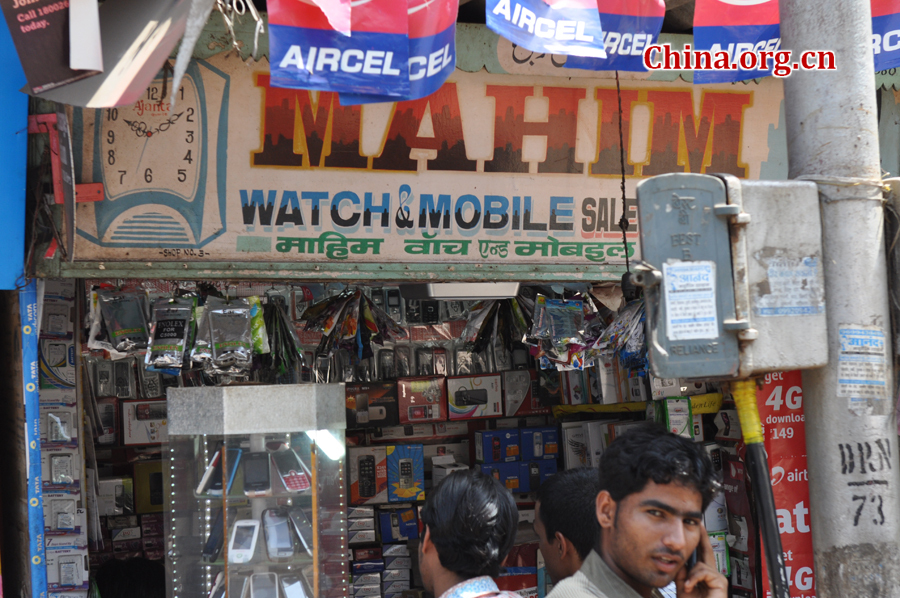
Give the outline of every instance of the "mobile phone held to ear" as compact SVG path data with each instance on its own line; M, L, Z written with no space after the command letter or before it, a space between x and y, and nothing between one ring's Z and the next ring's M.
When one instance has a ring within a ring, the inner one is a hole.
M266 496L270 493L271 489L270 469L269 464L270 459L268 452L258 452L256 453L248 453L242 459L243 463L244 481L244 494L249 497L255 497Z
M250 520L246 519L236 521L234 525L229 546L228 555L229 562L238 564L243 563L247 563L251 561L255 552L259 532L260 522L255 519Z

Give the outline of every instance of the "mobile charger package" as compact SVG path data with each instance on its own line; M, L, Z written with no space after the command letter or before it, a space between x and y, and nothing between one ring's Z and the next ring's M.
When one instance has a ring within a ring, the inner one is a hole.
M447 400L446 379L442 376L435 377L409 378L398 379L397 386L400 424L424 423L447 420Z
M386 447L352 447L348 449L350 504L355 505L382 504L388 502L387 488L388 488Z
M520 460L520 448L519 443L520 433L519 429L505 429L501 430L484 430L475 432L475 457L477 463L495 463L515 461Z
M372 383L368 384L351 384L346 387L346 415L348 428L362 428L395 426L399 424L399 412L397 396L397 385L393 383Z
M521 456L522 460L527 461L543 459L557 459L559 455L559 435L556 426L542 426L544 427L526 428L521 429L520 434Z

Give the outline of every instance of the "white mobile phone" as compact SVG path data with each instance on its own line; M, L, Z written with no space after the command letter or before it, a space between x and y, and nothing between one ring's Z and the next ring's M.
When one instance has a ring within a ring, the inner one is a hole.
M299 577L289 576L282 576L280 581L285 598L308 598L308 596L303 583Z
M543 444L542 433L536 431L533 435L534 450L533 448L534 457L538 458L543 456Z
M278 598L277 581L277 574L269 572L267 573L257 573L252 575L250 579L250 598Z
M228 556L231 563L246 563L252 560L256 547L259 532L260 522L257 520L245 520L236 521L233 528Z
M267 552L269 559L275 561L282 561L291 558L294 554L294 546L287 514L274 509L267 509L262 516L263 521Z

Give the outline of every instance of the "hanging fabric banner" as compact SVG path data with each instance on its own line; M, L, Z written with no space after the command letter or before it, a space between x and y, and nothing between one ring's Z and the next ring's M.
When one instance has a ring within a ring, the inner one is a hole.
M312 0L322 11L325 15L329 23L334 30L345 35L350 35L351 31L351 4L350 0Z
M574 56L568 58L564 67L600 71L605 70L646 71L643 61L644 50L657 41L662 25L665 13L665 0L597 0L601 24L603 25L603 44L607 54L606 59Z
M516 44L533 52L606 58L603 41L603 32L595 0L560 0L552 4L542 0L486 0L486 23L489 29Z
M351 36L346 36L332 29L325 14L319 7L295 0L270 0L268 7L270 35L271 85L278 87L381 95L402 98L409 94L407 17L405 7L392 0L371 0L359 3L351 10Z
M438 90L455 68L456 49L455 44L455 25L458 8L458 0L450 0L439 2L431 0L409 0L408 7L409 51L409 94L403 100L414 100L428 96ZM340 105L348 105L395 101L399 98L380 95L342 94L339 95Z
M874 63L876 72L886 70L900 66L900 0L871 0L872 19Z
M694 15L694 50L711 52L710 67L725 51L729 56L728 64L731 68L720 70L700 70L697 64L685 66L694 69L694 82L699 84L733 82L764 77L771 74L774 60L768 59L768 69L757 68L756 60L753 64L746 63L749 68L742 67L740 60L744 53L767 51L772 52L779 50L781 45L778 0L770 0L750 5L740 0L696 0Z

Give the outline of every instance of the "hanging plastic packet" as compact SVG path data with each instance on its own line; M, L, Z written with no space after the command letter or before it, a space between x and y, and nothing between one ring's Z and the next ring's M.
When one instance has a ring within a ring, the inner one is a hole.
M512 344L512 338L510 337L511 311L508 300L499 302L496 316L494 320L493 333L491 339L491 344L494 366L494 371L506 371L512 369L512 355L510 351Z
M582 332L583 328L583 307L581 301L573 300L567 300L547 299L546 304L546 311L550 321L551 339L554 345L558 347L570 344L583 344Z
M760 78L774 74L781 77L791 74L790 66L783 63L776 67L776 55L781 45L778 0L765 0L749 4L745 2L738 4L728 0L695 0L693 28L695 60L698 64L684 65L684 69L695 68L693 75L695 84L724 83ZM761 68L759 57L762 51L768 53L766 68ZM662 61L661 53L657 52L649 58L655 65ZM710 56L701 60L696 51L706 51ZM745 62L746 68L741 62L745 56L754 60Z
M214 297L209 297L205 306L204 315L207 319L210 336L211 358L207 363L208 373L225 374L240 374L248 370L252 362L252 340L250 306L246 299L235 299L228 301Z
M374 323L375 330L372 336L372 340L378 344L382 344L386 342L396 342L404 340L408 338L408 332L390 316L387 312L372 301L368 296L364 298L368 312L365 317L371 315L373 322L366 322L366 325L371 327Z
M359 324L359 319L360 309L359 309L361 293L358 289L351 297L347 303L343 311L340 324L340 335L342 341L356 341Z
M493 315L497 301L482 301L472 306L469 311L469 317L460 338L460 342L468 349L477 343L482 330L490 321L489 317Z
M534 52L603 58L607 56L604 46L604 37L596 0L559 0L552 2L545 0L486 0L486 23L488 28L517 45Z
M184 360L184 353L190 342L194 304L194 298L173 298L171 299L158 299L153 303L151 322L151 331L149 345L145 358L145 365L149 367L164 368L181 368Z
M551 326L550 317L547 308L547 304L548 300L546 296L538 294L535 299L534 311L531 331L530 336L531 339L551 339Z
M260 355L269 353L270 349L267 331L265 324L261 300L258 296L252 296L247 298L250 307L251 321L251 332L253 348L253 352Z
M431 0L408 0L408 33L409 55L409 92L402 100L415 100L429 96L438 90L454 70L456 61L455 35L458 0L449 0L438 2ZM342 94L338 97L341 105L349 105L396 101L397 98L385 95Z
M394 0L371 0L356 3L351 12L351 33L348 37L332 29L325 14L318 6L297 0L270 0L267 5L269 21L271 86L277 87L397 97L405 97L409 95L408 42L408 24L405 4Z
M603 41L607 55L606 59L577 56L567 57L564 67L597 71L614 70L643 72L647 70L643 58L645 48L656 43L663 23L666 9L664 0L602 0L597 2L600 20L603 25Z
M139 294L126 292L109 292L101 291L99 295L100 307L113 348L119 351L134 351L147 348L149 339L148 330L142 298Z

